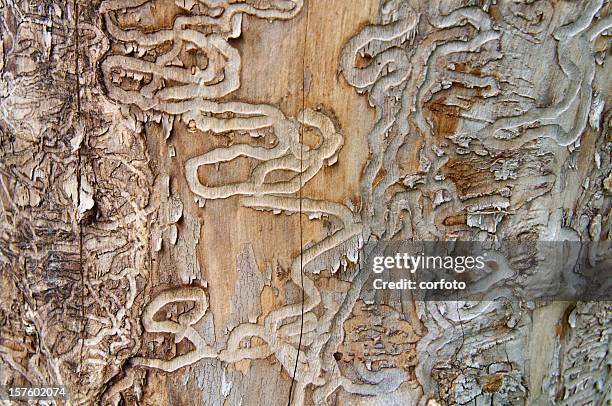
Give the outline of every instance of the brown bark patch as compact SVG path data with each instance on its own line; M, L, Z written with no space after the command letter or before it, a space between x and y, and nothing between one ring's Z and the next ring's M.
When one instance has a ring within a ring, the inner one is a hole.
M484 392L490 393L494 393L499 391L501 387L503 382L503 378L504 374L500 373L496 373L498 374L489 375L484 378L484 382L482 387Z

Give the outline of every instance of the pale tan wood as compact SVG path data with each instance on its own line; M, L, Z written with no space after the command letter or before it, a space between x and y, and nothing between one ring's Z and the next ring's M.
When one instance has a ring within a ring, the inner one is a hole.
M416 302L412 296L383 291L373 299L365 287L370 273L358 261L368 249L392 240L520 240L530 249L540 240L608 241L610 204L610 4L601 0L568 1L270 0L160 0L46 1L0 1L0 385L66 385L72 394L66 404L221 405L569 404L610 402L610 304L602 302L509 303L496 306ZM237 145L269 148L235 157L225 156ZM265 163L278 170L257 181ZM561 260L554 255L543 260L556 264Z

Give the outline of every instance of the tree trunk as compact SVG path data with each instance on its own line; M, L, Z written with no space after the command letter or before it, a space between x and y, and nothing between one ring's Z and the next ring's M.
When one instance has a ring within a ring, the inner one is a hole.
M602 0L558 1L280 0L0 0L0 386L65 386L71 396L58 404L229 405L271 405L604 404L611 401L610 301L501 302L420 301L408 295L371 294L372 272L363 258L390 241L518 241L523 244L567 240L608 243L611 184L610 169L610 5Z

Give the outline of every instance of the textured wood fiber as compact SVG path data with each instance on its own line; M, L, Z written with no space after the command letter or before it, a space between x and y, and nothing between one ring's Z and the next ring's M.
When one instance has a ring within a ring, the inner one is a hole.
M608 240L610 201L610 3L602 0L565 1L239 0L111 0L85 2L0 0L0 385L67 385L73 404L213 405L438 404L604 404L611 401L610 304L560 301L543 307L527 303L423 303L395 294L373 299L362 289L370 275L358 265L364 250L392 240Z

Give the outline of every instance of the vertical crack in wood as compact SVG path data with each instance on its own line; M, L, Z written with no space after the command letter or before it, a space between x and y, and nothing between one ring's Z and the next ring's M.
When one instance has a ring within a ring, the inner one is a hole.
M298 196L299 204L299 213L298 222L299 226L300 262L301 305L300 322L300 330L295 363L289 391L288 406L291 404L293 392L303 337L305 296L304 283L303 252L303 237L302 216L303 210L302 187L303 189L302 175L304 170L303 165L303 134L304 124L301 123L299 129L300 159L299 184ZM305 3L306 24L305 25L302 58L302 103L301 110L305 112L306 73L306 53L308 33L309 11L308 4Z
M83 351L85 336L85 305L84 301L85 291L84 274L83 251L83 232L80 220L77 215L78 239L78 249L80 272L81 295L80 296L81 319L79 322L79 338L80 342L78 371L79 375L77 391L82 384L83 360L84 356ZM75 81L76 93L77 121L80 121L81 117L80 83L79 72L79 15L78 0L74 0L74 15L75 21L74 25L75 29L73 37L75 50ZM77 157L76 177L77 189L77 211L81 204L81 149L79 145L76 151Z

